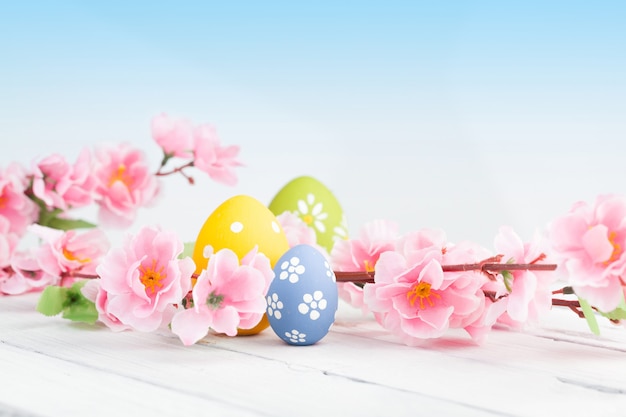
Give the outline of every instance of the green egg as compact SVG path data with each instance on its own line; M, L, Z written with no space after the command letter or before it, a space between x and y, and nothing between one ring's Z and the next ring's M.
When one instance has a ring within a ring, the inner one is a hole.
M333 194L324 184L309 176L303 176L294 179L288 183L278 192L269 205L269 209L277 216L288 210L297 215L310 227L316 232L318 244L330 252L334 244L338 240L348 238L347 224L344 213L338 201Z

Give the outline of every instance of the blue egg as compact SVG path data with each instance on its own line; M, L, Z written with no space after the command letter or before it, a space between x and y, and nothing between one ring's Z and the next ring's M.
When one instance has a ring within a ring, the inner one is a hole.
M269 288L267 295L267 316L274 332L287 343L293 345L311 345L322 339L328 332L334 322L338 304L338 293L335 276L327 260L321 252L311 245L301 244L289 249L276 263L274 269L275 276Z

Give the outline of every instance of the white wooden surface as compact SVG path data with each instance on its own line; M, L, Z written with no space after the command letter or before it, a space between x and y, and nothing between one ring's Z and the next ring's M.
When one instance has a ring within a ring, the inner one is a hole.
M317 344L309 347L287 346L269 329L256 336L231 338L211 335L195 346L185 347L174 337L168 334L114 333L105 328L74 324L59 318L46 318L35 311L38 294L0 298L0 416L134 415L291 416L337 415L342 416L499 415L526 416L553 415L626 416L626 329L605 323L600 338L591 335L583 322L566 310L554 309L543 327L523 332L494 330L484 346L474 346L465 335L452 333L444 339L430 342L416 348L402 345L370 318L342 303L330 334Z

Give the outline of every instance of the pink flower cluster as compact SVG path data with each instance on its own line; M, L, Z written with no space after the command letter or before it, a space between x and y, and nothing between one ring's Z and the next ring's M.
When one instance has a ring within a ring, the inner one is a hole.
M33 225L28 228L43 241L42 245L30 251L19 251L13 252L9 262L3 261L5 266L0 273L0 293L7 294L19 294L31 291L38 291L49 285L61 285L68 286L81 277L94 275L96 267L109 248L109 244L105 234L99 229L92 229L84 233L79 233L74 230L66 232L37 225Z
M101 322L115 331L131 329L147 332L163 329L170 324L172 332L178 336L185 345L194 344L208 333L209 329L232 336L236 335L238 328L252 328L260 321L265 311L265 294L274 275L268 258L254 249L239 262L237 255L229 249L223 249L211 255L207 268L198 276L189 300L188 294L192 287L192 274L196 267L190 257L179 259L184 246L174 233L144 226L135 236L128 236L122 247L113 249L106 255L96 271L100 278L88 282L81 291L90 300L94 302ZM186 309L181 308L185 299L188 304Z
M94 231L79 235L72 231L66 233L50 230L46 227L28 227L32 225L47 226L62 230L66 230L89 225L85 222L72 219L69 214L70 210L95 204L98 208L98 222L104 226L128 227L136 218L138 210L153 203L160 189L157 177L181 172L187 167L195 166L217 181L232 185L236 183L234 168L241 165L236 159L239 150L237 146L221 146L214 129L206 124L193 130L189 122L172 120L163 113L152 120L152 132L155 140L163 149L164 157L159 170L155 173L150 170L143 152L126 144L99 147L93 153L87 148L83 149L74 163L70 163L61 155L56 153L33 162L30 171L15 163L0 171L0 294L13 294L40 289L49 284L71 284L71 274L93 274L96 263L109 246L102 231ZM19 244L28 229L45 241L44 246L30 253L18 251ZM192 158L189 162L167 173L161 171L167 160L174 157Z
M170 118L167 114L163 113L152 120L152 137L163 150L166 158L177 157L191 160L186 166L193 166L206 173L214 180L230 186L236 185L237 181L234 168L242 165L237 159L239 152L239 146L222 146L216 130L212 125L206 124L194 127L190 121L182 119L178 120Z
M206 335L210 329L231 336L236 336L238 328L249 329L258 324L264 314L266 306L265 295L274 276L269 259L255 248L241 260L241 265L236 254L228 249L222 249L210 257L207 269L202 271L193 289L191 307L176 314L171 322L171 330L177 335L185 345L194 344Z
M154 331L170 322L176 310L175 305L181 302L191 288L191 276L196 266L190 258L178 259L183 250L183 244L173 232L168 232L145 226L135 235L127 237L122 247L114 248L108 252L96 270L100 278L89 282L83 288L83 294L95 304L101 321L113 330L135 329L146 332Z
M35 162L30 172L14 163L0 173L0 294L16 294L40 289L51 284L71 284L72 280L66 278L75 273L87 274L92 273L96 263L109 246L102 231L96 230L79 235L74 231L64 232L41 226L53 221L62 225L69 221L67 214L68 210L96 203L99 207L99 215L105 225L117 224L128 225L134 218L138 208L150 202L155 196L158 188L156 177L149 172L143 153L126 145L99 150L94 160L87 148L83 150L74 164L69 164L61 155L55 154ZM19 242L29 230L43 240L43 246L30 252L18 251Z
M396 224L384 221L375 221L364 226L358 239L338 242L331 253L332 266L339 271L375 271L375 282L365 284L362 289L354 284L344 285L344 299L365 311L371 311L381 325L396 334L407 344L413 345L424 339L441 337L449 328L465 329L475 341L481 342L495 323L517 326L537 320L550 309L552 274L544 272L519 271L507 272L506 280L503 274L492 275L476 270L445 270L448 265L477 264L494 257L488 250L468 241L454 245L447 242L444 232L433 230L422 230L398 237ZM510 228L502 228L496 239L496 248L500 251L498 257L517 263L528 263L543 259L538 237L530 244L524 244Z
M550 227L550 237L556 257L568 275L568 281L578 296L603 312L611 312L623 302L626 289L624 278L626 269L626 197L614 195L600 195L592 206L584 202L576 203L566 215L555 220Z

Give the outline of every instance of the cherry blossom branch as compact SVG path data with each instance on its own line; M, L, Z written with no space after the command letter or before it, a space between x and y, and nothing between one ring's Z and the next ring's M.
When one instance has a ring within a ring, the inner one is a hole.
M175 168L169 171L162 171L163 167L163 164L160 166L158 171L153 175L158 176L166 176L175 174L179 173L188 180L189 183L193 185L195 181L194 181L193 177L190 176L183 170L194 166L194 161L190 161L190 162Z
M480 262L469 264L453 264L440 266L444 272L455 272L474 271L486 273L491 276L492 273L505 271L520 270L549 271L553 271L557 269L557 264L545 264L529 263L525 264ZM351 272L339 271L335 271L336 281L339 282L370 283L374 283L374 272L358 271Z
M566 300L552 298L552 305L555 306L560 306L567 307L575 313L581 318L585 318L585 316L583 312L580 308L581 308L580 303L578 300Z

